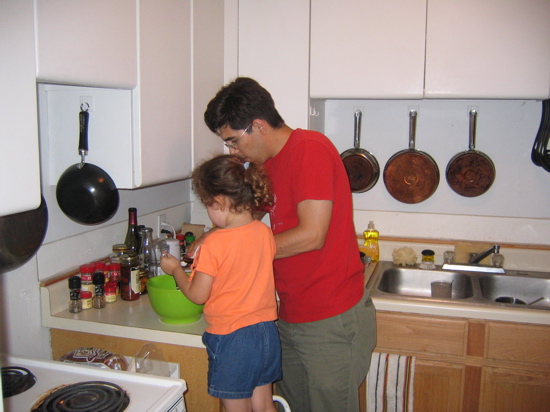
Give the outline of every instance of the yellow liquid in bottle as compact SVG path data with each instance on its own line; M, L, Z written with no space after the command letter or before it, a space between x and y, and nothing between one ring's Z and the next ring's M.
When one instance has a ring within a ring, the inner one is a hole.
M371 257L372 262L379 262L379 241L378 243L379 234L378 230L374 229L368 229L363 232L365 238L364 245L366 247L365 254Z

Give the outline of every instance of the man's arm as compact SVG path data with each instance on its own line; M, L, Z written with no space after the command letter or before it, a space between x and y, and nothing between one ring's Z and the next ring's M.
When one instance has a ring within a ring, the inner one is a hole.
M314 250L320 249L324 246L332 214L333 202L329 200L304 200L297 205L297 212L299 220L299 224L293 228L275 235L275 239L277 247L276 259L288 257Z

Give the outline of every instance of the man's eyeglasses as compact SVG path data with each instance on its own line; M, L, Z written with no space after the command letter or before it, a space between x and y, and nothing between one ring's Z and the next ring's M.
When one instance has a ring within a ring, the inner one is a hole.
M242 134L236 138L232 139L229 140L224 142L224 145L230 149L235 149L239 139L243 137L246 132L253 126L253 123L252 123L246 128L245 128Z

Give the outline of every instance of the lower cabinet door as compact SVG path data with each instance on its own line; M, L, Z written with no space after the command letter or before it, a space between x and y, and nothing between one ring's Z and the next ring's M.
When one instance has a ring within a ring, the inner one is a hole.
M548 411L550 407L550 373L546 372L541 372L503 368L485 367L482 369L480 398L480 411L517 412L539 412Z
M444 362L417 359L415 367L414 396L414 410L423 412L460 411L463 389L463 385L465 373L465 365L456 364Z

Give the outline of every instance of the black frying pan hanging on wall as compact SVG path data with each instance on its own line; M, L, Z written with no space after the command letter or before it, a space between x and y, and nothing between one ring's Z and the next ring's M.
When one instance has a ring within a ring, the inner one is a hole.
M349 179L351 191L357 193L368 191L376 184L379 178L380 168L376 158L369 152L360 148L361 123L362 117L362 112L358 109L354 115L354 148L347 150L341 154L341 157Z
M36 253L42 244L46 234L48 223L48 209L44 198L42 196L41 203L37 209L13 214L0 217L0 273L4 273L16 269L29 261Z
M79 153L81 157L81 163L73 165L66 169L59 179L56 191L57 202L64 214L77 223L92 225L102 223L112 218L118 209L119 203L119 193L111 177L104 170L97 166L89 163L85 163L85 157L88 152L88 127L89 113L84 107L79 114Z

